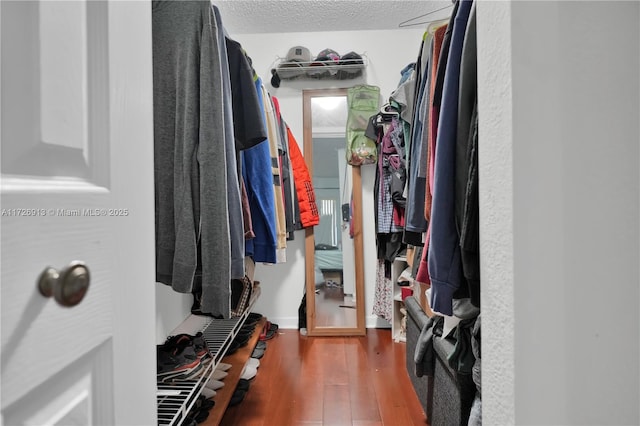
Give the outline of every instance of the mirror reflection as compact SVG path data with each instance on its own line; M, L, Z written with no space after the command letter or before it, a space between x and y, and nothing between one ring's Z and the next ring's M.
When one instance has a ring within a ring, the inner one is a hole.
M353 246L349 232L351 222L350 217L351 181L349 174L350 169L345 161L345 131L347 112L346 98L341 96L312 98L313 148L313 157L314 161L313 178L316 200L320 215L320 223L314 229L315 266L314 271L316 291L316 326L356 326L355 279L353 264Z
M313 334L314 329L321 334L328 335L332 329L339 329L335 334L358 334L359 320L359 316L364 317L364 306L359 306L357 302L360 298L356 289L356 252L354 243L355 225L353 214L353 168L347 164L345 154L346 149L345 132L347 117L347 105L346 90L333 90L328 91L316 90L307 92L304 96L309 97L310 112L305 110L311 130L306 134L310 136L311 142L305 141L305 154L310 147L311 152L312 176L317 205L320 215L320 223L314 227L312 238L313 255L307 251L307 268L313 268L314 307L308 310L311 314L309 320L309 333Z

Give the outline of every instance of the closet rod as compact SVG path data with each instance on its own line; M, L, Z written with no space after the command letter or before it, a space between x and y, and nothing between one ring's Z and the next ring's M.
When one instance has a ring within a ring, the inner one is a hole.
M453 7L454 5L452 4L432 11L409 19L398 24L399 29L400 28L412 26L421 25L427 24L435 21L431 21L411 22L417 20L436 13L449 8Z

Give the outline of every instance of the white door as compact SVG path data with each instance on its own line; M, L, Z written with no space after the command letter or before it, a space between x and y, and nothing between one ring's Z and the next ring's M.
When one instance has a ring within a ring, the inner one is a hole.
M156 423L155 386L155 340L154 239L151 6L147 1L72 1L4 1L0 2L1 30L1 215L1 423L5 425L148 425ZM90 282L84 299L70 308L40 294L36 282L47 265L61 271L73 262L83 262L89 270L89 281L80 266L68 277L56 283L70 304L76 303L84 283Z

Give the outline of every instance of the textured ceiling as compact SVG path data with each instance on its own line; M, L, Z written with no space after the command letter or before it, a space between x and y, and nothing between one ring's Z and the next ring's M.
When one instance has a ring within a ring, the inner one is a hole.
M413 19L410 23L422 23L447 17L451 12L452 0L418 0L397 1L374 0L212 0L220 10L224 26L230 34L304 32L355 30L400 29L403 22ZM418 26L407 26L407 28L421 28Z

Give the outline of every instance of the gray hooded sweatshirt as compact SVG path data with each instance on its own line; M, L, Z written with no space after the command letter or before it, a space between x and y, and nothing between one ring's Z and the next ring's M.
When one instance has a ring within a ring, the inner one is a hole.
M156 279L179 292L186 293L191 292L198 263L202 264L202 311L226 317L230 316L230 261L229 222L227 204L224 116L221 69L216 21L209 1L154 1L152 5L155 171ZM202 259L198 260L198 243Z

